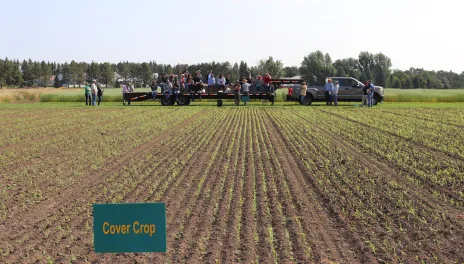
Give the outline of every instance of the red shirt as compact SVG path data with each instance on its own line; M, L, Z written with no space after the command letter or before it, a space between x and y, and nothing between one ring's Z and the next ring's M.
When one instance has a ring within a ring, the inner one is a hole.
M263 78L263 82L266 84L270 84L271 77L269 76L264 76Z

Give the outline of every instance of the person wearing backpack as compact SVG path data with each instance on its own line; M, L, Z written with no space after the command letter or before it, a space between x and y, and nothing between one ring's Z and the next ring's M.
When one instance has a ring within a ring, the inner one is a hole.
M91 89L90 85L86 82L85 84L85 88L83 89L85 89L86 105L92 106L91 105Z
M104 90L101 86L101 84L99 83L97 83L97 92L98 102L98 106L100 106L100 102L101 103Z

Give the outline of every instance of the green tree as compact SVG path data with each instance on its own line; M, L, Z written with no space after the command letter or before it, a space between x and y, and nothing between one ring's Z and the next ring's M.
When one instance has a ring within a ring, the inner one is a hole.
M124 82L127 82L127 80L130 76L130 67L128 62L119 62L117 65L117 72L122 79L124 79Z
M283 63L279 60L274 60L272 56L271 56L266 59L264 59L260 60L258 65L257 68L258 73L262 74L263 75L267 73L269 73L272 77L273 78L280 78L285 76L285 71L283 65Z
M288 66L284 68L285 73L285 77L290 77L288 78L294 77L299 75L299 68L296 66Z
M48 84L50 80L51 74L52 76L52 71L50 65L49 65L43 61L41 63L41 74L40 74L42 81L43 86L46 87Z
M246 62L242 61L240 62L239 71L239 78L242 79L245 77L249 77L247 76L246 76L248 68L248 66Z
M375 84L375 80L373 75L375 66L374 58L374 55L368 52L361 52L358 59L359 65L363 74L362 77L363 80L360 81L365 81L369 79L373 80Z
M14 85L19 85L21 84L23 80L22 73L21 73L19 65L17 63L6 58L5 60L0 60L0 86L7 85L9 86Z
M98 63L92 61L90 65L87 70L87 78L90 83L93 79L99 81L100 77L101 77L101 73L100 66Z
M374 75L375 83L380 86L387 87L387 81L390 74L390 69L392 65L391 60L390 58L381 53L379 53L374 55L374 69L373 71Z
M104 63L100 65L100 74L104 81L106 87L108 87L108 82L112 82L114 78L114 72L113 68L111 64L107 62Z
M233 67L232 68L232 72L230 74L231 78L231 82L234 82L240 78L240 74L239 67L238 63L234 63Z
M141 64L141 78L144 86L148 86L153 78L153 73L151 68L148 63L145 63L145 62Z
M311 52L308 56L305 56L301 64L300 73L307 82L312 85L324 85L327 77L333 76L336 70L332 64L331 58L328 53L324 55L321 51Z
M341 66L339 66L336 71L336 76L339 77L346 77L346 74L344 68Z

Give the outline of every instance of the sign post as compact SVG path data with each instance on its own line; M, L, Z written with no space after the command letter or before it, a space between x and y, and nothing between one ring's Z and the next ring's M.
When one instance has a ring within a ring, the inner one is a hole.
M94 230L94 251L97 253L122 253L145 252L166 252L166 208L164 203L134 203L130 204L93 204Z

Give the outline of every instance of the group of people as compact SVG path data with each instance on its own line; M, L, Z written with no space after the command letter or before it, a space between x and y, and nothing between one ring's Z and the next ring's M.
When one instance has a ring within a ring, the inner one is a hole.
M100 83L97 83L96 80L92 80L92 84L90 84L86 82L85 85L85 91L86 105L91 106L96 106L97 104L97 97L98 99L98 105L99 107L102 100L103 93L104 91Z
M337 81L336 80L334 84L332 80L332 79L329 78L327 83L325 86L325 91L326 105L332 105L332 101L336 107L338 105L337 101L337 97L339 89L339 82ZM363 106L372 107L373 105L373 100L375 88L374 87L371 80L368 80L365 84L363 88L362 104ZM307 93L306 92L306 88L303 94L303 84L302 86L302 95Z
M326 105L332 105L332 101L336 107L338 105L337 98L338 93L339 89L339 82L337 81L335 81L335 85L333 82L331 78L329 78L327 83L325 86L325 91Z
M373 105L373 100L375 88L375 86L373 85L371 80L368 80L363 88L363 92L362 103L363 106L372 107Z
M157 80L153 80L150 86L154 100L156 98L158 87L160 87L163 95L167 97L174 95L177 102L180 92L185 92L190 93L190 98L193 102L195 93L200 94L200 99L202 93L235 93L235 102L238 106L240 99L240 95L244 95L241 97L245 104L249 99L249 93L252 88L257 92L261 93L263 89L271 95L271 103L274 104L273 96L275 95L275 89L271 84L271 76L267 72L263 78L260 74L253 79L250 74L249 76L233 83L231 81L230 75L221 74L216 78L212 71L208 72L206 81L205 82L200 70L196 71L194 76L185 69L180 76L172 74L168 76L166 73L162 73Z

